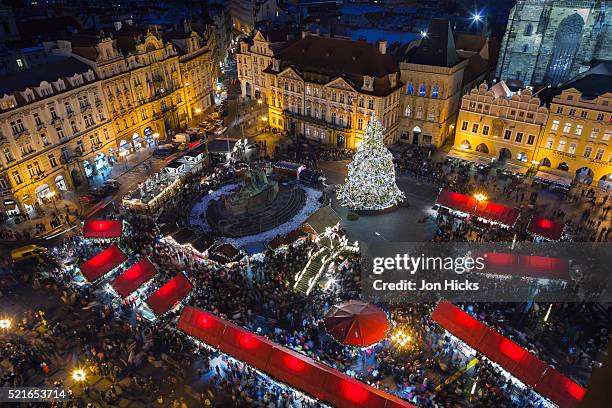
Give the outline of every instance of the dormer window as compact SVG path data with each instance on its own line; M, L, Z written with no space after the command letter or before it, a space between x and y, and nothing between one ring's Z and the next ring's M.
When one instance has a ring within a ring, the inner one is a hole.
M369 91L373 91L373 77L368 76L364 76L363 84L362 89L365 90Z
M396 86L396 75L394 72L393 74L389 74L389 79L391 88Z

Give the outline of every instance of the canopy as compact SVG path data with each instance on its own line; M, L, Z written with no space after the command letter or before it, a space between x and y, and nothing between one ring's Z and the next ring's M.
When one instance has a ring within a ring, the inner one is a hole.
M178 324L178 329L219 350L252 366L278 380L313 396L318 399L339 407L354 408L376 408L415 407L409 403L347 376L306 356L272 342L264 337L258 336L238 326L221 319L207 312L188 306L183 309Z
M92 282L99 278L123 263L128 258L119 248L116 244L114 244L102 252L87 261L80 266L81 271L88 281Z
M432 315L432 319L471 347L502 367L511 374L525 384L534 388L537 392L562 408L574 408L584 395L585 391L581 386L561 374L526 350L515 343L450 303L442 301L436 307Z
M114 220L85 220L83 228L83 238L119 238L122 234L122 221Z
M572 184L573 178L570 174L564 171L559 171L552 173L553 170L549 170L545 171L539 170L534 177L535 178L544 181L566 186L570 186Z
M482 166L486 166L491 164L491 160L493 157L487 154L482 153L475 151L467 151L459 150L455 148L451 148L451 149L447 155L447 158L452 158L475 163Z
M125 298L137 289L144 283L153 278L157 274L157 270L149 260L145 258L136 263L118 277L111 282L111 286L117 291L122 298Z
M499 223L508 226L513 226L517 221L519 214L519 210L514 208L507 207L496 203L484 200L478 201L475 197L469 196L459 193L446 190L442 190L439 195L436 201L437 205L468 214L487 220Z
M488 273L500 275L506 275L522 277L527 277L539 279L551 279L570 280L569 269L569 260L562 258L557 258L541 256L491 252L476 252L473 256L484 258L484 267L481 273Z
M147 304L157 316L162 315L168 311L177 303L186 297L193 287L193 286L185 276L184 274L178 273L177 275L165 284L145 300Z
M353 346L366 347L378 342L385 336L389 327L389 323L385 312L377 307L370 304L359 301L349 301L333 306L324 318L325 327L327 331L334 339L343 344Z
M541 217L537 216L533 216L529 223L527 230L531 233L543 237L547 239L556 241L560 239L563 233L564 228L564 224L560 224L548 219Z

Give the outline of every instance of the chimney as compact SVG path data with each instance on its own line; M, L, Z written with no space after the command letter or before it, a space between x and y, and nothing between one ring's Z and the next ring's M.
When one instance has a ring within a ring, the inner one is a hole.
M114 21L114 26L116 31L119 31L122 27L122 22L120 21L116 21L115 23Z
M378 42L378 48L380 53L382 54L386 54L387 46L387 41L385 40L381 40L379 41Z

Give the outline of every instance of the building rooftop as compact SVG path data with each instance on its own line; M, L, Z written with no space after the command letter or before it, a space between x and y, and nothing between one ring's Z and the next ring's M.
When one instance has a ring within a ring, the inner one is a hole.
M8 94L23 91L27 88L38 87L42 81L52 82L60 78L68 77L78 73L84 73L91 69L88 65L71 57L53 56L49 56L47 63L42 65L35 65L28 69L4 76L0 82L0 95ZM70 90L70 84L66 81L66 88Z
M457 52L451 27L448 20L433 19L427 31L427 35L423 37L418 45L409 49L405 56L406 62L425 65L445 67L452 67L460 62L460 58Z

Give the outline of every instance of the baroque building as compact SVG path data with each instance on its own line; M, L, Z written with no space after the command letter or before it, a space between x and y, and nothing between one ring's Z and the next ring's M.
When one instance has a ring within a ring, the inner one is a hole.
M588 71L579 75L556 90L550 104L550 113L542 136L536 159L540 170L563 174L569 179L575 178L588 184L599 185L604 188L612 182L612 63L600 63Z
M77 34L62 40L45 43L45 59L40 63L4 76L0 88L0 197L7 215L32 211L55 195L85 185L103 170L123 160L127 166L129 155L164 138L176 129L185 127L194 116L214 105L214 72L210 48L215 43L206 37L211 33L200 33L185 25L182 30L162 32L155 27L141 27L116 23L116 32L105 34Z
M42 64L32 66L27 70L4 76L0 88L0 196L3 208L7 215L31 213L39 206L45 204L57 194L73 189L84 181L100 167L108 164L105 152L114 145L115 137L99 77L92 68L74 58L57 56L51 56Z
M370 113L375 113L383 125L385 143L390 145L399 138L397 122L402 84L396 61L387 51L387 42L379 42L377 46L366 42L316 36L303 33L302 38L287 42L281 46L271 40L261 41L266 37L256 32L253 42L242 42L240 53L237 57L239 74L246 71L254 81L252 86L247 75L240 75L243 97L264 97L268 110L267 123L275 130L343 148L355 149L361 142Z
M518 93L512 93L502 81L490 88L484 83L473 89L466 95L462 97L457 123L455 142L449 156L468 160L472 159L483 164L498 160L509 170L516 173L526 173L531 166L531 162L536 159L536 152L540 142L542 132L547 122L548 110L537 97L533 95L531 89L525 89Z
M519 0L511 11L502 44L496 73L497 77L513 85L524 86L550 85L556 86L585 71L596 61L612 61L612 15L609 11L609 2L597 0Z

